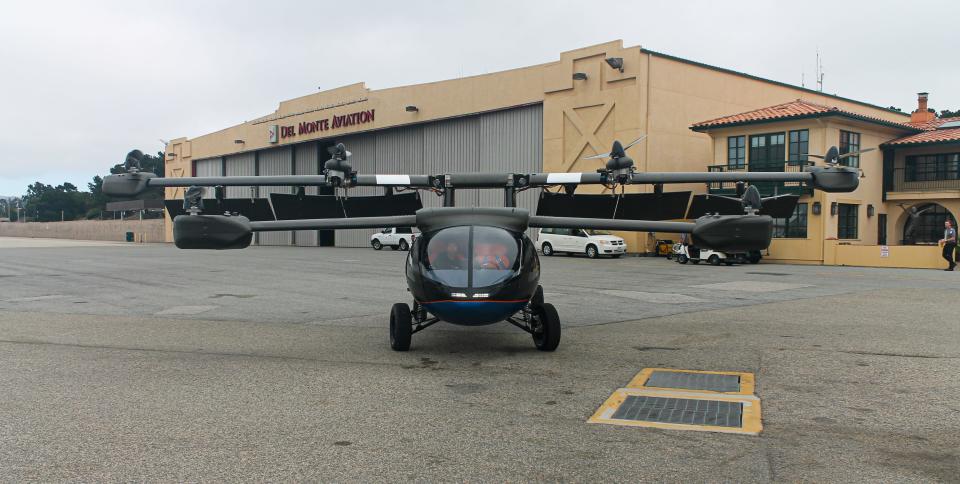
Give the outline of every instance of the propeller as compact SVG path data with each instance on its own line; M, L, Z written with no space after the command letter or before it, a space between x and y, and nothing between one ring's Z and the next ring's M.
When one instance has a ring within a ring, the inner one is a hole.
M866 148L858 151L841 154L836 146L832 146L825 155L807 153L800 156L807 156L822 159L824 160L826 164L833 166L839 164L840 160L854 156L858 156L863 153L873 151L877 148Z
M203 211L203 202L204 188L195 185L188 188L184 191L184 202L183 207L185 211L198 213Z
M348 151L343 143L339 143L328 148L331 158L324 163L325 173L333 186L349 186L349 181L353 171L348 159L352 153Z
M582 158L584 160L605 158L610 157L615 159L622 158L626 156L624 151L646 139L648 135L644 135L624 146L618 141L614 140L613 146L610 152L604 153Z

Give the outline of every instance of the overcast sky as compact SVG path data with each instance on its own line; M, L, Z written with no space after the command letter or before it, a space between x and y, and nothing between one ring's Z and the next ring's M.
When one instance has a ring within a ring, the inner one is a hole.
M823 56L825 91L876 104L913 110L917 91L929 91L931 108L960 110L960 25L960 1L724 1L602 2L526 1L426 2L408 1L187 1L126 2L4 2L0 16L0 195L19 195L33 180L55 185L68 180L84 189L91 176L103 173L134 147L150 153L164 149L160 139L197 136L273 112L281 100L364 80L373 89L459 77L557 60L561 51L617 39L654 50L797 85L805 71L808 88L813 83L817 47Z

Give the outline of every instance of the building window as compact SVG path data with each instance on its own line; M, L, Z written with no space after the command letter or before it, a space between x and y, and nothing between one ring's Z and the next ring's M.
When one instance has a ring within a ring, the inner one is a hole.
M798 203L792 215L788 218L773 218L773 238L807 238L807 203Z
M730 169L740 169L744 168L746 164L745 151L745 136L733 136L728 138L728 158L727 167Z
M919 181L952 180L960 179L960 153L952 153L950 154L941 154L910 156L906 157L906 169L905 178L906 182Z
M809 131L805 129L803 130L789 131L789 152L788 161L795 162L806 162L808 159L807 155L809 147Z
M853 204L838 204L838 239L858 239L858 211L859 205Z
M840 130L840 134L839 153L842 155L847 153L858 152L860 149L860 134L858 133ZM840 164L852 167L859 167L859 155L855 155L840 160Z
M750 136L750 155L749 162L751 171L783 171L785 159L785 133L775 133L756 135Z
M917 206L915 212L907 212L917 214L908 218L904 225L904 232L903 243L907 245L924 244L935 244L944 236L944 222L949 219L955 228L956 226L956 221L950 212L942 206L938 204L926 204L921 206Z

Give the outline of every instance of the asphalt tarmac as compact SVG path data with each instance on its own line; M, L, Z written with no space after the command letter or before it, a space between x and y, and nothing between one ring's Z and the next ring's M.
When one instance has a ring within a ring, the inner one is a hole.
M563 341L555 353L536 352L529 335L507 324L470 329L439 324L415 335L410 353L391 352L386 323L391 303L408 301L402 269L404 253L363 249L252 248L242 251L182 251L166 246L0 240L0 481L230 480L237 481L958 481L960 468L960 273L766 264L725 267L681 265L658 258L588 259L577 257L542 258L546 299L556 304L564 325ZM763 409L763 432L756 436L621 427L585 423L607 397L646 367L754 372Z

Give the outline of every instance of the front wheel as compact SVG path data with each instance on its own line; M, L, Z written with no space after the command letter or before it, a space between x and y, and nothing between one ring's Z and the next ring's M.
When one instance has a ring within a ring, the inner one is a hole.
M399 244L399 249L402 251L407 251L409 248L409 246L406 240L402 239L401 240Z
M374 239L371 243L374 250L381 250L382 248L382 243L378 240L380 239Z
M390 344L392 349L396 351L406 351L410 348L412 333L412 319L409 307L406 303L398 303L393 305L390 316Z
M586 256L591 259L597 258L598 254L597 248L593 245L588 245L586 249Z
M543 255L546 256L550 256L554 255L554 252L552 248L552 245L548 243L544 243L542 246L541 250Z
M559 345L561 334L561 330L559 316L554 306L549 303L545 303L539 306L535 306L535 317L539 319L539 324L533 332L533 340L538 350L545 351L554 351Z

